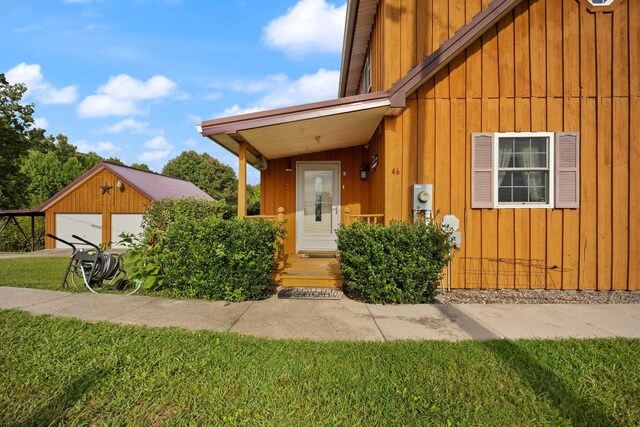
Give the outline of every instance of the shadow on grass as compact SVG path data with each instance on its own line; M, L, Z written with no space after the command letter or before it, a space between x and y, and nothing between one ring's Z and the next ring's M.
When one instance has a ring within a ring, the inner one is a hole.
M606 413L606 410L598 401L581 396L551 369L541 364L520 345L516 342L504 339L492 339L480 341L485 348L495 355L519 377L523 383L531 389L540 398L544 399L557 409L560 415L573 425L606 426L615 426L620 424ZM495 332L465 312L452 305L441 307L433 305L450 318L454 316L458 325L470 331L473 336L477 336L478 332L484 330L484 336L496 336Z
M58 425L63 423L67 413L80 398L91 390L106 374L103 370L90 370L80 374L66 383L58 393L33 409L33 411L24 418L17 421L14 425L15 427Z

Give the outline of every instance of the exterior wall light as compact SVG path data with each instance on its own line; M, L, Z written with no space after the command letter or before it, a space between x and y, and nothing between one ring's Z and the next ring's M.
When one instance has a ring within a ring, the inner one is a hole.
M366 180L367 178L367 172L369 167L366 163L362 165L360 169L360 179L362 180Z
M116 184L116 188L121 189L119 190L124 190L124 183L120 180L118 180Z

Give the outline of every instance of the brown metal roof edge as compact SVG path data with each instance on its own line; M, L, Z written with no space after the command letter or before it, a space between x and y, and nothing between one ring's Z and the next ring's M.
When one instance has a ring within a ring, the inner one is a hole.
M46 214L45 213L39 210L35 209L14 209L12 210L0 210L0 217L7 216L43 216Z
M391 108L401 108L405 106L407 97L417 90L422 84L432 77L452 60L466 49L471 44L481 37L486 31L508 13L512 11L522 0L494 0L486 9L474 16L470 22L459 29L452 37L441 44L436 51L429 55L419 64L411 70L402 78L392 85L390 90Z
M317 117L322 116L322 110L359 103L364 103L389 99L389 92L376 92L365 94L312 103L242 115L227 117L205 121L201 123L201 135L208 136L224 133L236 133L240 130L256 127L272 125L287 122L289 117L294 114L311 113Z
M347 4L347 9L345 19L345 25L341 63L339 84L338 97L344 97L347 84L354 38L357 19L357 13L360 0L349 0Z

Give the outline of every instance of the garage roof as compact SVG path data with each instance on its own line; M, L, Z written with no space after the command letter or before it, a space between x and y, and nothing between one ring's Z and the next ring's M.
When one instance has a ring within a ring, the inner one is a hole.
M118 165L104 161L102 161L86 172L37 208L40 211L44 211L75 189L95 174L105 169L108 170L124 182L151 200L154 201L166 198L179 198L192 197L201 198L212 201L214 199L192 183L188 181L162 175L157 173L145 171L125 166Z

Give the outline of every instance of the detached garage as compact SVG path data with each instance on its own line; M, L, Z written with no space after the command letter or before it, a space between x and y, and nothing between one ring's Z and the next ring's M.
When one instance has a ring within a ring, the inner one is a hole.
M73 241L71 235L75 234L91 242L108 244L113 241L112 247L118 247L119 235L124 232L137 234L142 231L142 217L152 202L166 198L196 197L213 200L210 196L190 182L102 161L40 206L37 210L45 212L45 231L66 240ZM45 239L45 248L50 249L66 246L50 238Z

